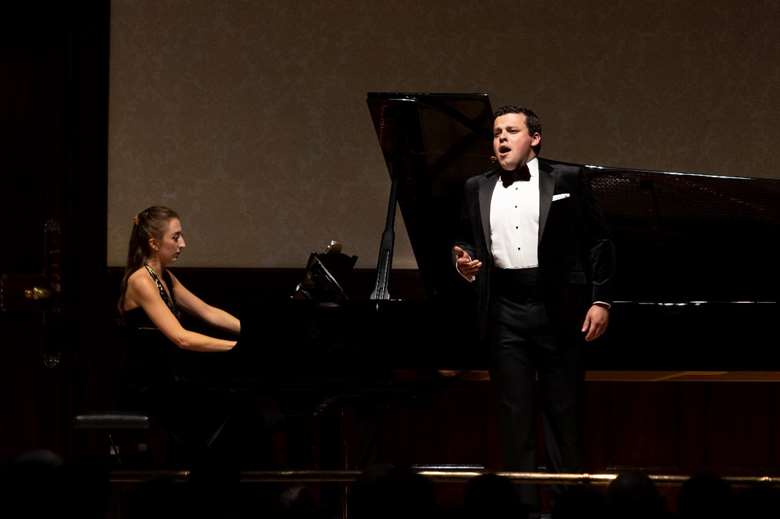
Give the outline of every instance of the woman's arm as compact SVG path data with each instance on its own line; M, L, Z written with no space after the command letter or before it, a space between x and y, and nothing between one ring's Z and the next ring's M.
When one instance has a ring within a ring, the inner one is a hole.
M177 302L181 307L189 313L198 317L213 326L229 331L238 335L240 332L240 320L229 313L221 309L209 305L187 289L169 270L173 283L173 288Z
M142 308L153 323L167 338L180 348L195 351L209 352L226 351L231 349L236 345L236 341L223 340L187 330L182 327L179 321L161 299L157 286L149 276L141 275L132 275L128 280L126 301L132 305L136 304Z

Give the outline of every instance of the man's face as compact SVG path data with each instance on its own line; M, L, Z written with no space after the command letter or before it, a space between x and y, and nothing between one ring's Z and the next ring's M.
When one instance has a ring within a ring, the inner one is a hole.
M515 113L510 113L496 117L494 124L493 151L503 170L512 171L535 157L535 153L532 147L538 145L541 140L541 135L537 133L530 135L527 127L525 114Z

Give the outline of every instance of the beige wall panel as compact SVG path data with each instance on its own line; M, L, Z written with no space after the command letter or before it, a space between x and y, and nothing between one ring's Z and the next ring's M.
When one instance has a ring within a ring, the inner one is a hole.
M319 250L331 239L343 240L346 252L359 255L362 268L375 265L390 184L365 102L367 91L488 92L495 106L512 102L531 106L543 117L545 156L573 162L719 174L780 177L780 127L779 6L778 2L590 1L363 1L116 0L112 3L109 156L109 265L123 264L132 214L151 204L169 204L182 214L189 244L181 265L235 267L302 267L310 251ZM399 222L395 266L413 268L416 264L403 228Z

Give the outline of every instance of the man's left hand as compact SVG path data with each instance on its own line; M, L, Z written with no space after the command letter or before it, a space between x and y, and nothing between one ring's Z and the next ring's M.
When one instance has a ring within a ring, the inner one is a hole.
M609 317L609 310L599 305L594 304L589 309L584 320L581 331L585 334L585 341L590 342L598 338L605 333L608 325Z

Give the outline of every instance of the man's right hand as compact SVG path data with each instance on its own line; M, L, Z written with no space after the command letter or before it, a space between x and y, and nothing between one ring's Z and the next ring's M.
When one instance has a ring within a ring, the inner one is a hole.
M469 253L460 247L455 245L452 250L456 258L456 268L464 277L470 281L474 280L477 272L481 269L482 263L480 260L472 259Z

